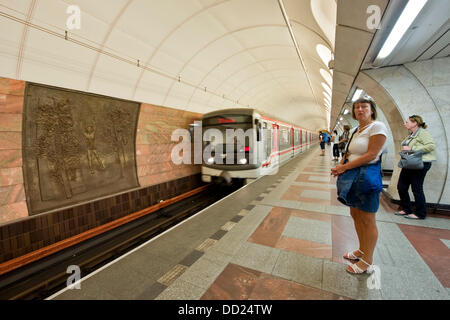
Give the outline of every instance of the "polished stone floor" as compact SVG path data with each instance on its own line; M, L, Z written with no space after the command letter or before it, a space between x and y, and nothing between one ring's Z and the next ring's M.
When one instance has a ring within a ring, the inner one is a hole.
M335 180L329 173L333 164L329 156L321 157L317 146L287 163L277 174L259 179L154 240L136 249L83 279L80 290L64 290L50 298L57 299L258 299L270 300L305 299L319 299L450 299L450 219L433 217L418 221L409 220L393 214L393 210L386 206L380 206L377 216L379 236L374 257L376 272L370 276L348 274L344 268L349 262L342 258L343 253L358 248L357 236L348 209L337 201Z

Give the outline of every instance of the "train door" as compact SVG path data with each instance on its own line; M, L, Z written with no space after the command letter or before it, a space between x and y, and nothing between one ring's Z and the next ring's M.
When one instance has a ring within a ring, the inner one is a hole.
M275 124L273 124L273 129L272 134L273 132L272 147L273 159L276 164L280 163L279 162L279 125Z
M299 132L299 148L300 152L303 152L303 138L302 134L303 130L300 129Z
M270 162L270 157L272 150L272 134L270 128L269 130L269 125L267 122L263 122L262 131L263 144L263 148L262 163L265 164L269 162Z
M306 139L305 140L305 145L306 149L309 149L309 144L310 134L309 132L305 132Z
M294 149L295 151L294 146L294 128L291 127L291 158L294 157Z

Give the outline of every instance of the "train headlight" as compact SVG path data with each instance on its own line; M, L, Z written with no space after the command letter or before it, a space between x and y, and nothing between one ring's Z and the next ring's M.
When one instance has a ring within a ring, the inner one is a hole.
M239 162L239 163L245 165L243 164L247 164L247 159L243 158L244 159L240 159Z
M214 158L212 157L210 157L207 161L208 164L213 164L214 162Z

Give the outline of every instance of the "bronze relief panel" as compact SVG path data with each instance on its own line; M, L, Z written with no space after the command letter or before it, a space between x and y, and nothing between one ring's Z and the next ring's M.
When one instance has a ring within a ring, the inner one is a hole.
M23 141L23 159L24 181L30 215L95 199L139 186L137 176L135 154L135 144L137 123L140 107L139 103L69 90L35 84L27 83L24 104Z

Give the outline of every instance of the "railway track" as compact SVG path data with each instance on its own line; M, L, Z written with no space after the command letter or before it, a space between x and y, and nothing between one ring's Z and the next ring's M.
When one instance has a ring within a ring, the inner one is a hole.
M211 185L209 188L195 195L172 204L157 211L99 235L25 266L0 276L0 300L42 300L66 287L66 282L70 274L66 273L69 265L77 265L81 271L81 277L84 277L106 264L168 229L187 218L238 189L240 185L229 186Z

